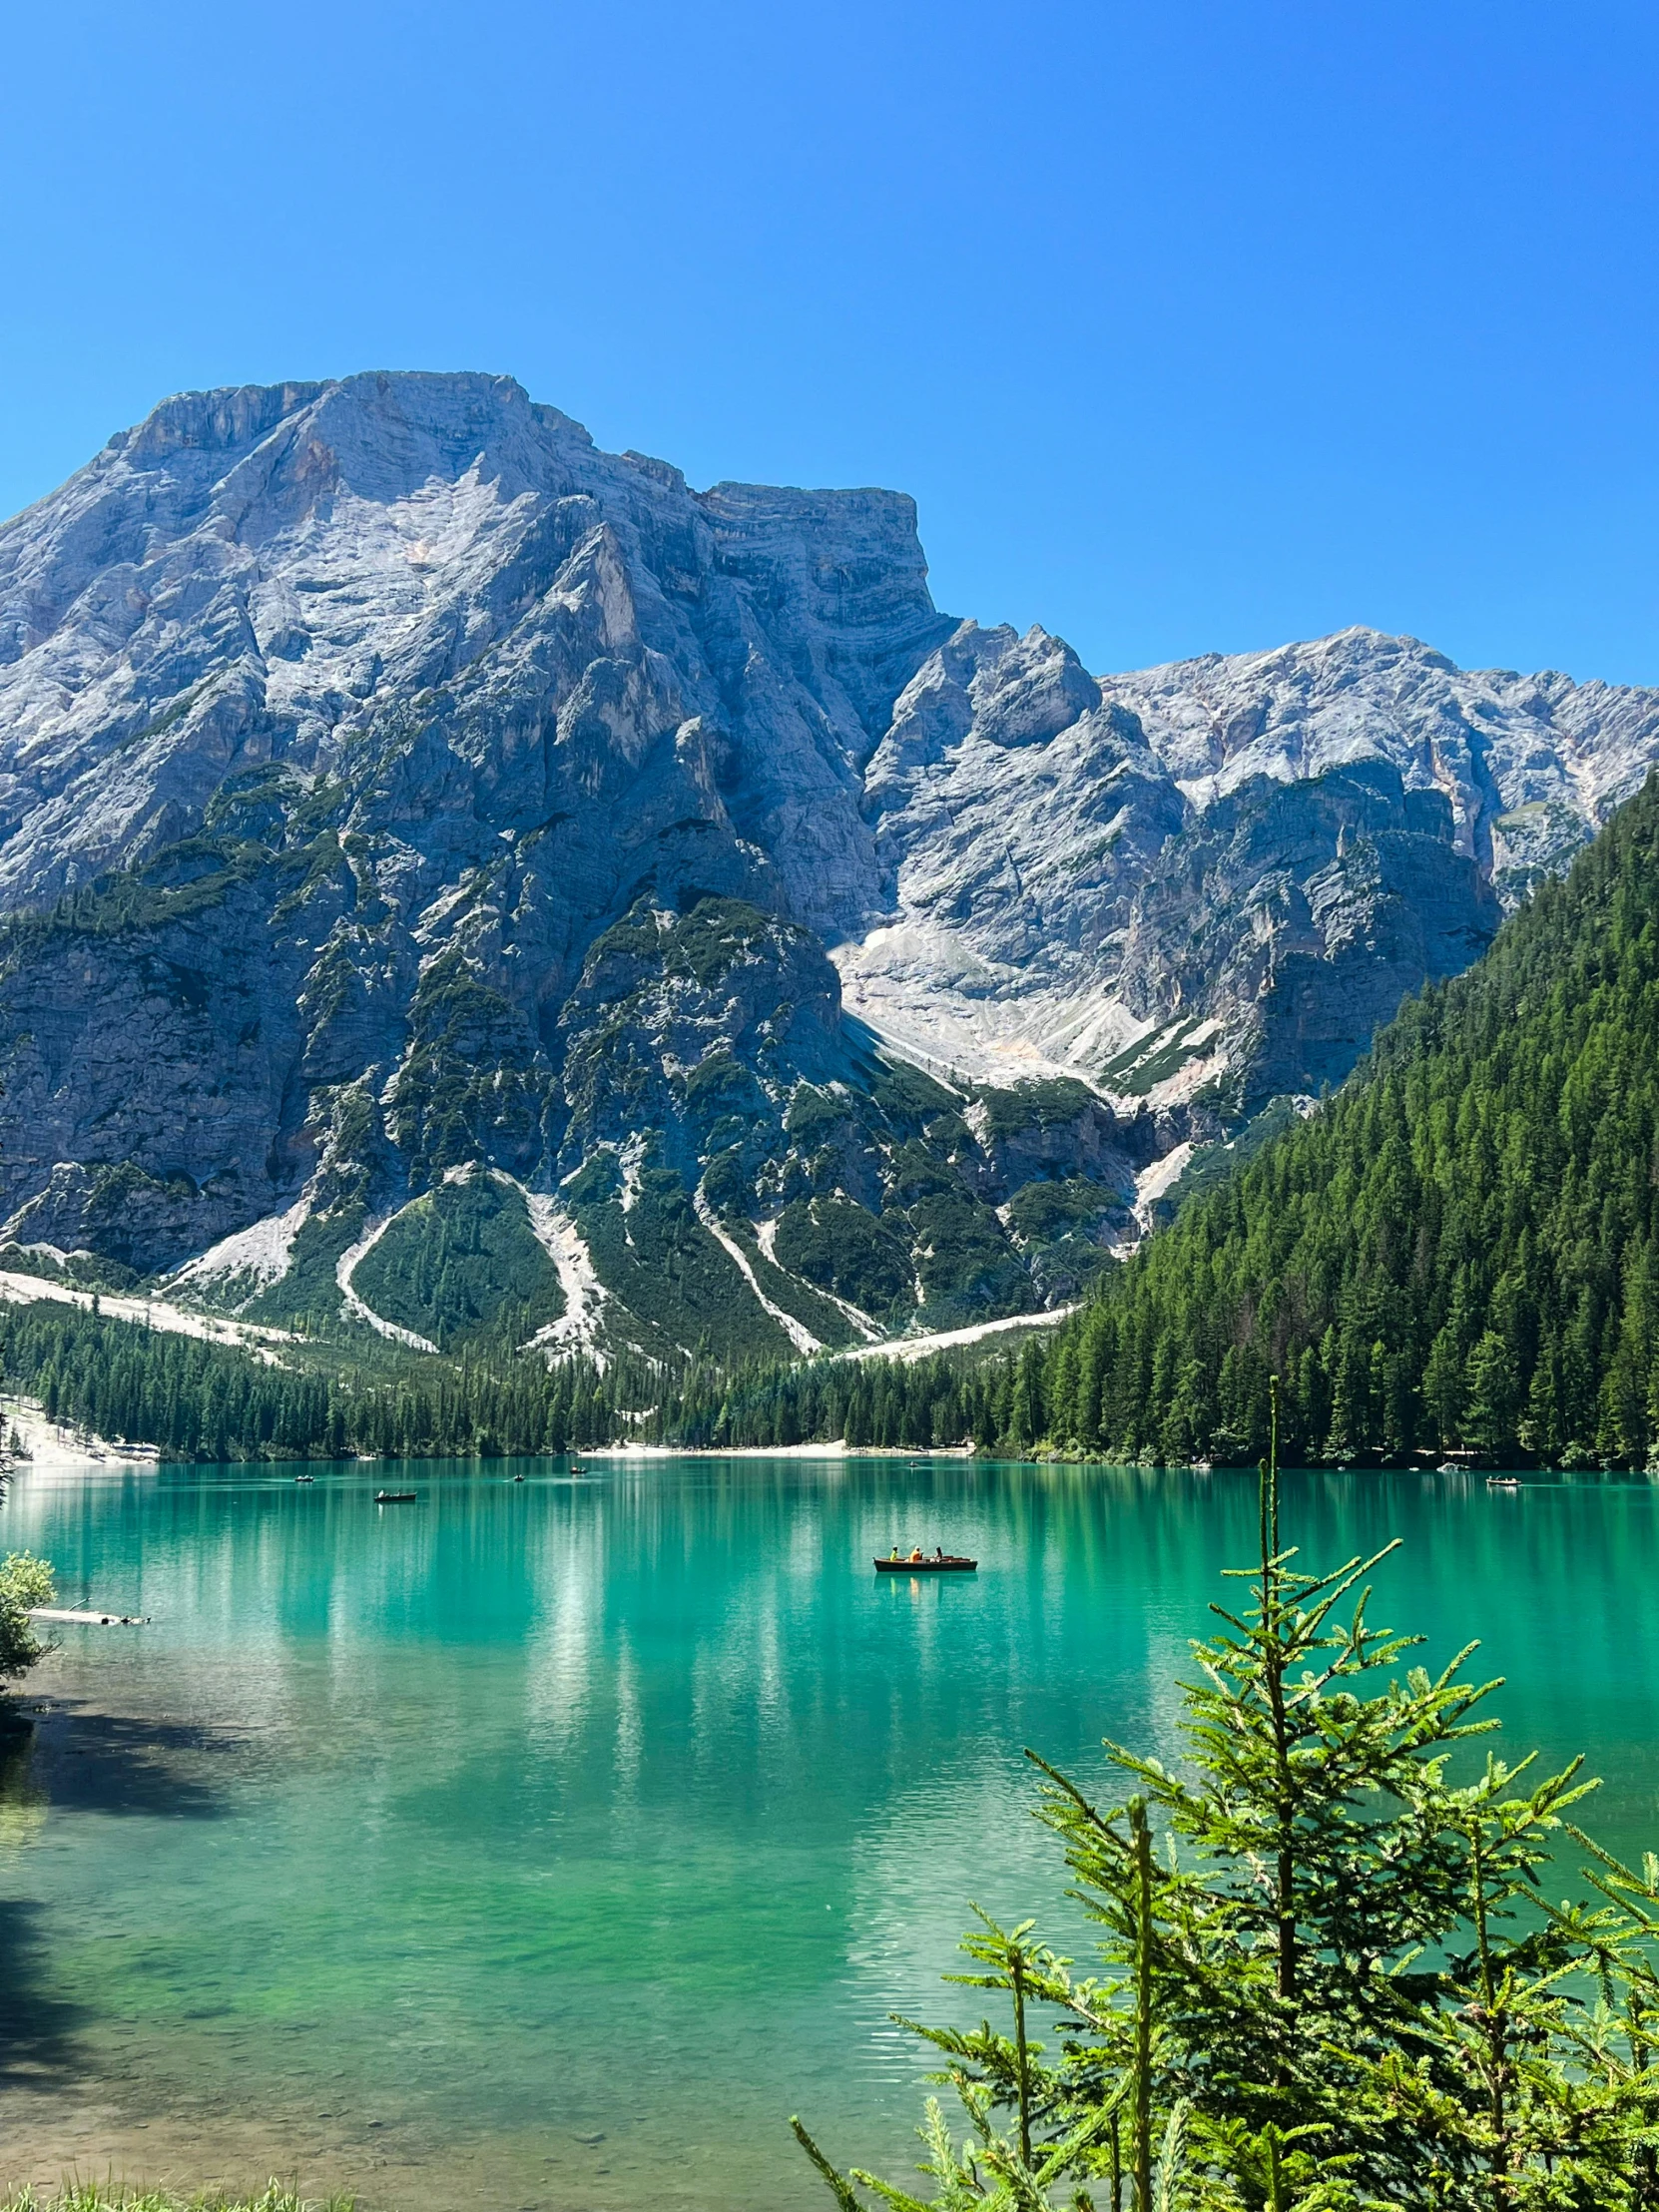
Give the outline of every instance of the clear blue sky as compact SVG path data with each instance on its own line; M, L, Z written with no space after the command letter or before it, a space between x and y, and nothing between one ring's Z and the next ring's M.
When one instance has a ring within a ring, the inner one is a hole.
M1659 683L1659 9L1593 0L1140 0L602 1L292 1L281 7L60 0L10 10L0 70L0 513L36 498L170 390L396 365L504 370L586 422L601 442L670 456L699 484L721 477L898 485L917 495L937 599L950 611L1058 629L1096 669L1272 644L1358 622L1418 633L1461 661Z

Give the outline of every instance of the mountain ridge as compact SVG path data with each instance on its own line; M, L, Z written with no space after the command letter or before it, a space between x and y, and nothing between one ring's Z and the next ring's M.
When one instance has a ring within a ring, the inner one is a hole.
M1339 1081L1409 989L1461 968L1659 757L1659 694L1456 668L1420 643L1355 629L1309 644L1096 678L1061 639L958 621L933 607L913 504L903 493L688 484L671 462L601 451L580 424L499 376L378 373L174 397L0 535L0 1236L149 1273L185 1265L208 1297L219 1247L255 1232L283 1262L252 1295L261 1312L343 1326L372 1279L411 1328L435 1282L471 1284L487 1247L563 1342L736 1357L883 1329L949 1329L1071 1298L1139 1234L1163 1160L1283 1095ZM472 1197L406 1211L483 1173Z

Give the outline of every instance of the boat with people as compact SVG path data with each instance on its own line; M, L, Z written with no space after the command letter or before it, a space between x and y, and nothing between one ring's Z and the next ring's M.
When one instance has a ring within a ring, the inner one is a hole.
M877 1572L962 1572L975 1571L978 1563L976 1559L958 1555L946 1555L937 1546L931 1555L925 1554L918 1547L902 1555L895 1546L888 1556L875 1558L873 1564Z
M378 1490L374 1495L374 1502L378 1505L416 1501L417 1492L413 1490L392 1491L388 1490Z

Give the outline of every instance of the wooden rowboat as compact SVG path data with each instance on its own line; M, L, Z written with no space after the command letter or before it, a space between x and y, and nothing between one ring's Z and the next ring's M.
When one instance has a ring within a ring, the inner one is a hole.
M946 1572L964 1572L977 1570L977 1559L936 1553L930 1556L914 1557L876 1557L873 1563L876 1571L893 1573Z
M398 1491L380 1490L375 1493L374 1502L379 1504L410 1502L416 1501L417 1493L412 1490Z

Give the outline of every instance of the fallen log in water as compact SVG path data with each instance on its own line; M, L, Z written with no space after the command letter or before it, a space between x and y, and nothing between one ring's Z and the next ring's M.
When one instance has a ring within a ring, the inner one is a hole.
M36 1620L101 1625L144 1625L149 1617L81 1610L42 1607L30 1609L29 1617Z

